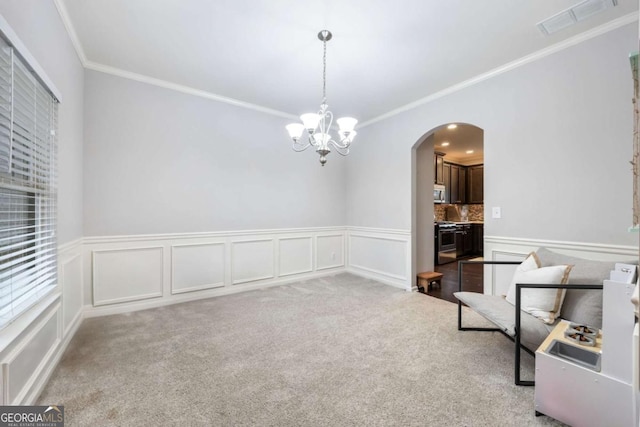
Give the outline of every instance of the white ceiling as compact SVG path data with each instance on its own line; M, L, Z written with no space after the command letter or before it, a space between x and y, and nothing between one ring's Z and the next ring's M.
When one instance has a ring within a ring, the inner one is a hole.
M446 126L442 126L433 133L434 139L434 149L438 152L445 153L445 160L451 162L458 163L466 165L483 163L484 157L484 133L482 129L472 125L464 124L457 124L456 128L450 129ZM446 141L449 145L442 146ZM474 153L467 153L468 149Z
M356 117L362 123L571 38L606 23L617 25L637 18L638 0L618 0L618 5L573 26L549 36L541 35L537 23L575 4L581 0L314 0L56 0L68 27L76 34L76 44L85 65L90 68L134 73L294 115L317 110L321 100L322 78L322 45L316 34L325 27L334 34L327 48L327 96L330 107L336 116L348 115Z

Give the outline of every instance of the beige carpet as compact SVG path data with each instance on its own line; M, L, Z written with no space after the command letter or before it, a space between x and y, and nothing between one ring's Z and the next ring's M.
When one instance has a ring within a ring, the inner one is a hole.
M421 294L407 292L347 273L293 284L132 313L84 320L37 404L64 404L67 426L189 425L246 426L489 426L559 425L551 418L534 416L534 388L513 385L513 343L497 332L459 332L456 328L456 305ZM524 376L533 375L532 357L525 355Z

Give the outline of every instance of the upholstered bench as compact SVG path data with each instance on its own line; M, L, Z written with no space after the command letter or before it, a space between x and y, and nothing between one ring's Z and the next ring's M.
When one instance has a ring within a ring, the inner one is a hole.
M459 291L454 293L459 302L458 330L488 330L499 331L516 340L516 367L519 368L520 360L520 344L533 354L558 322L562 319L599 328L602 328L602 281L609 279L609 272L614 269L615 262L589 260L560 254L541 247L535 252L542 267L564 265L572 265L566 286L567 290L560 311L560 316L551 325L520 309L518 320L516 307L503 296L498 296L462 291L462 280L464 263L485 264L495 264L496 262L487 261L462 261L460 268ZM462 323L462 304L464 304L494 324L497 328L486 328L464 327ZM532 385L532 382L519 381L519 369L516 369L516 385ZM638 264L637 260L619 262ZM520 264L509 262L497 262L499 264ZM519 335L516 326L519 321L520 329ZM521 289L522 295L529 289Z

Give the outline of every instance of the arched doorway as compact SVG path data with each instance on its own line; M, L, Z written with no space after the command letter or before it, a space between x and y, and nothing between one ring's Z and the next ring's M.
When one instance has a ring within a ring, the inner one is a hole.
M464 218L468 219L470 210L476 223L484 218L483 192L483 182L484 166L484 131L475 125L457 122L444 124L428 131L412 146L412 276L415 280L417 273L425 271L435 271L438 262L436 242L436 231L435 223L445 221L463 222L460 217L456 217L456 212L464 214ZM434 203L433 193L436 182L440 185L444 185L447 196L444 203ZM455 256L459 257L473 254L461 252Z

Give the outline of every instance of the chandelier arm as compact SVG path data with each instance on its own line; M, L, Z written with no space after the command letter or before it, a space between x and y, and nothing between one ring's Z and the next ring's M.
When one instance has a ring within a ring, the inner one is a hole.
M322 119L324 129L321 131L324 133L329 134L330 131L333 123L333 116L332 112L326 109L325 109L323 114L323 121ZM325 120L328 116L328 125Z
M346 142L338 141L331 139L331 141L330 141L332 145L333 146L338 149L349 149L351 142L347 140Z
M301 152L305 150L311 146L312 145L311 138L309 138L307 143L305 144L301 144L300 142L294 141L292 145L292 149L297 152Z
M331 143L333 144L331 144L334 148L336 152L342 156L347 156L349 153L349 146L343 147L336 144L332 139Z

